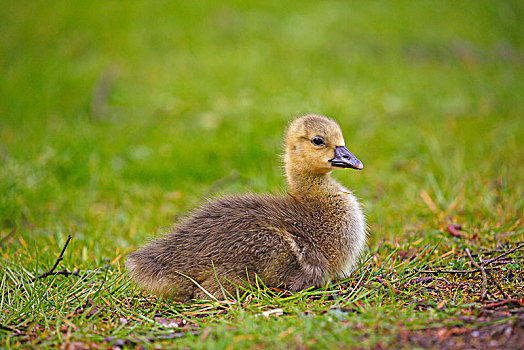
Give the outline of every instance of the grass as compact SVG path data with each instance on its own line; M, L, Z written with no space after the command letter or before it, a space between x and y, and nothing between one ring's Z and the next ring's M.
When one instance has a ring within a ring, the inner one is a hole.
M491 268L486 301L480 301L481 273L422 273L417 270L473 269L464 249L469 248L475 258L491 259L524 241L523 215L524 133L524 34L521 1L434 2L266 2L259 4L201 2L197 4L124 2L45 2L5 1L0 16L0 251L2 268L0 274L0 337L3 347L122 347L259 348L384 348L461 346L464 337L479 332L467 345L496 343L508 347L522 339L522 301L486 309L487 302L523 298L523 250L519 250ZM155 299L138 291L125 274L124 257L164 226L178 219L207 196L241 192L281 192L286 190L279 157L283 130L293 116L311 111L337 118L344 131L348 148L366 165L363 172L339 171L333 175L356 192L366 208L370 228L369 251L360 268L346 280L335 282L320 291L306 291L294 295L257 286L229 301L198 301L188 306ZM80 276L51 276L31 281L54 264L70 233L73 237L57 269L79 270ZM459 238L449 234L448 224L462 224ZM281 309L265 318L262 312Z

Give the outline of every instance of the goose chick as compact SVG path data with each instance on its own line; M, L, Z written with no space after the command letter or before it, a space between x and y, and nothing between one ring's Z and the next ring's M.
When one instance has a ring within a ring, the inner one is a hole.
M259 195L236 195L223 197L205 204L162 237L155 240L128 256L127 267L129 273L139 286L152 294L181 301L204 296L204 290L216 297L222 296L223 290L234 293L236 285L243 285L257 276L268 286L284 286L293 291L325 285L331 278L348 276L364 248L366 239L366 226L361 206L353 194L330 176L331 171L337 168L363 169L362 163L346 149L341 129L334 120L315 114L309 114L294 120L290 125L286 136L284 162L289 193L281 196Z

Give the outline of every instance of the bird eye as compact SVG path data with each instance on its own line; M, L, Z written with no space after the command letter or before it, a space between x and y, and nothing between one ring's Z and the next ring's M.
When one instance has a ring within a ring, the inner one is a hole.
M316 136L311 139L311 141L312 143L317 146L321 146L325 144L325 142L322 137L318 136Z

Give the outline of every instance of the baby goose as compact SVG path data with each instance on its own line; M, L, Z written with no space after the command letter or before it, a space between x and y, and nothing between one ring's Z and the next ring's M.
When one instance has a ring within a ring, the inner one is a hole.
M202 289L216 297L222 296L223 290L234 293L236 284L242 285L257 276L268 286L283 286L295 292L312 286L319 287L325 285L331 278L348 276L366 244L366 223L360 205L354 195L329 175L334 168L363 169L362 163L346 149L341 129L335 121L320 115L310 114L294 120L290 125L286 137L284 163L290 193L282 196L258 195L236 195L228 196L206 203L164 236L155 240L128 256L127 264L128 272L140 287L153 294L182 301L205 295Z

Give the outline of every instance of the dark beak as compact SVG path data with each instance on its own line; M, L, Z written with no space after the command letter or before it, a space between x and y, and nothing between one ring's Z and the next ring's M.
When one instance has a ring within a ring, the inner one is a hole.
M335 153L334 158L328 161L331 162L332 166L336 167L345 168L351 168L359 170L363 170L363 165L361 161L354 156L348 149L343 146L335 146Z

